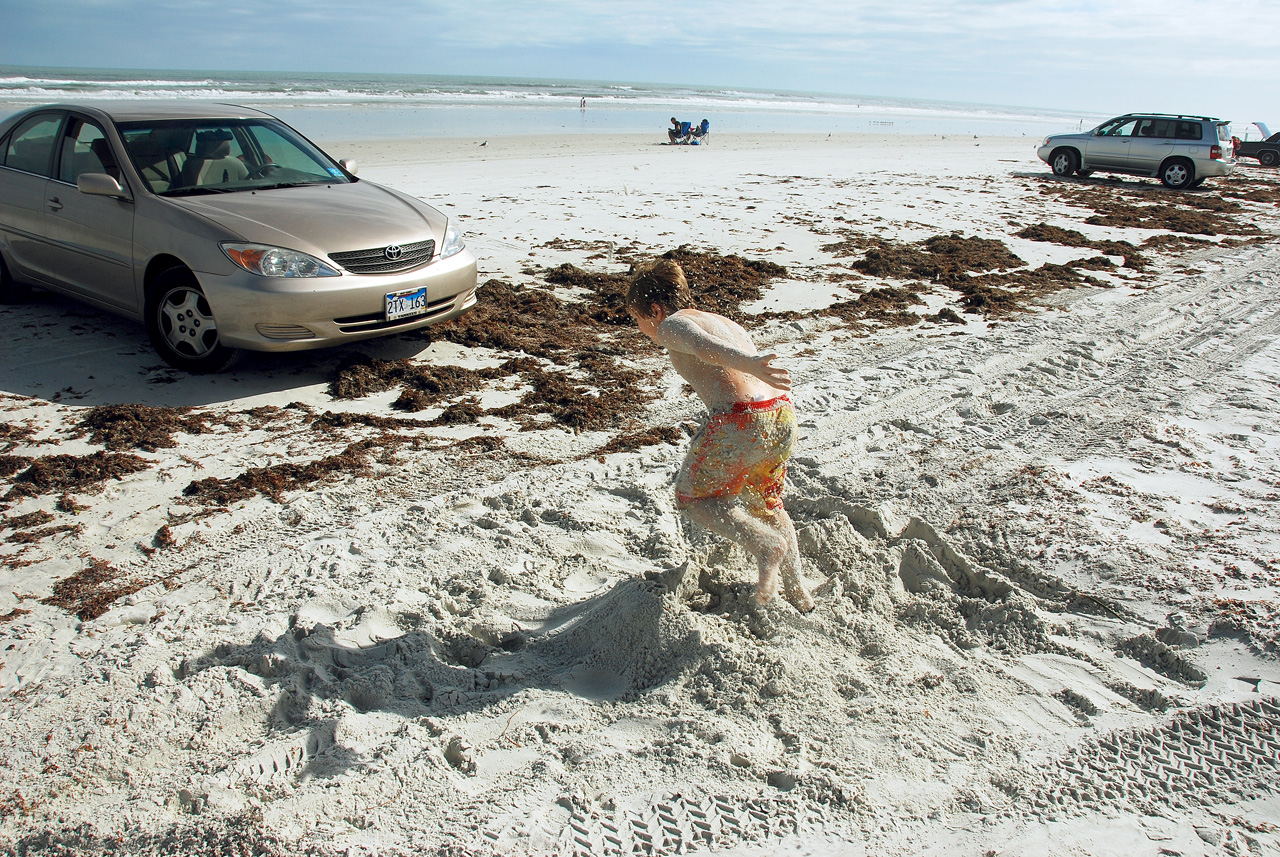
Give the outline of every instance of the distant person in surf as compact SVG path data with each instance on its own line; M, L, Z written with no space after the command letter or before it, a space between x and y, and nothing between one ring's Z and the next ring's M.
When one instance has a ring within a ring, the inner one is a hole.
M675 483L677 505L694 521L743 547L756 561L759 570L754 599L763 605L777 596L781 581L783 597L803 613L812 610L815 602L804 587L795 530L781 500L787 461L792 453L797 433L796 414L787 393L792 387L788 370L771 365L776 355L759 353L744 328L726 317L695 308L683 269L674 261L664 259L635 272L624 304L643 334L668 351L674 370L692 386L709 410L707 420L693 439Z

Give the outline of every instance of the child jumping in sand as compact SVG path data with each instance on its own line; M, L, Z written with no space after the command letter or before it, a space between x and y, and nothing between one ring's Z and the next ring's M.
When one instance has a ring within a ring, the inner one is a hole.
M786 392L792 387L789 371L772 365L775 354L759 355L745 329L726 317L694 308L684 271L672 260L662 260L635 273L625 304L643 334L668 351L674 369L691 385L710 411L707 422L694 437L675 483L677 503L693 520L744 548L756 560L759 576L754 595L758 604L768 603L778 592L780 575L785 598L802 612L815 606L800 577L800 560L794 527L782 503L783 482L797 432L796 414Z

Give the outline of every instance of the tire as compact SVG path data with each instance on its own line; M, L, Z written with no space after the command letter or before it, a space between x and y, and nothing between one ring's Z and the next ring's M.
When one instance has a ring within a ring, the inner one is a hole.
M176 368L195 373L213 373L228 368L238 355L238 351L221 343L212 311L194 275L185 268L177 267L160 273L149 288L146 309L146 326L153 345L164 360Z
M1195 180L1195 171L1193 163L1184 158L1171 158L1161 166L1159 175L1163 184L1170 189L1181 190L1188 188Z
M2 255L0 255L0 304L8 304L21 302L29 296L30 288L25 284L17 282L10 274Z
M1089 169L1077 169L1076 174L1080 179L1086 179L1092 175L1094 171Z
M1059 149L1052 152L1049 163L1054 174L1060 177L1070 177L1079 169L1080 163L1078 154L1073 149Z
M1262 166L1275 167L1280 160L1280 151L1267 149L1259 152L1258 157L1259 162Z

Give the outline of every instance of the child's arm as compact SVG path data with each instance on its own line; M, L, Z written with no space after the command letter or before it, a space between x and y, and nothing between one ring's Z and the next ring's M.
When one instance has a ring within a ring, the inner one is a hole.
M691 354L706 363L751 375L764 381L773 387L784 391L791 389L790 376L786 369L770 365L776 354L747 353L733 344L709 332L689 319L670 316L657 329L657 342L668 350Z

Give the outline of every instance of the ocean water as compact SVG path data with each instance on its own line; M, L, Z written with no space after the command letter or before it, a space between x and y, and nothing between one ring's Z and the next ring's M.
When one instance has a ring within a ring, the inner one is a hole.
M272 112L317 141L380 138L454 137L465 138L517 135L651 132L662 138L672 116L692 122L709 119L713 134L766 132L904 134L968 134L1036 137L1095 125L1108 117L1043 109L851 95L599 81L551 80L416 75L71 69L0 66L0 118L29 106L52 102L116 99L199 99L234 103Z

